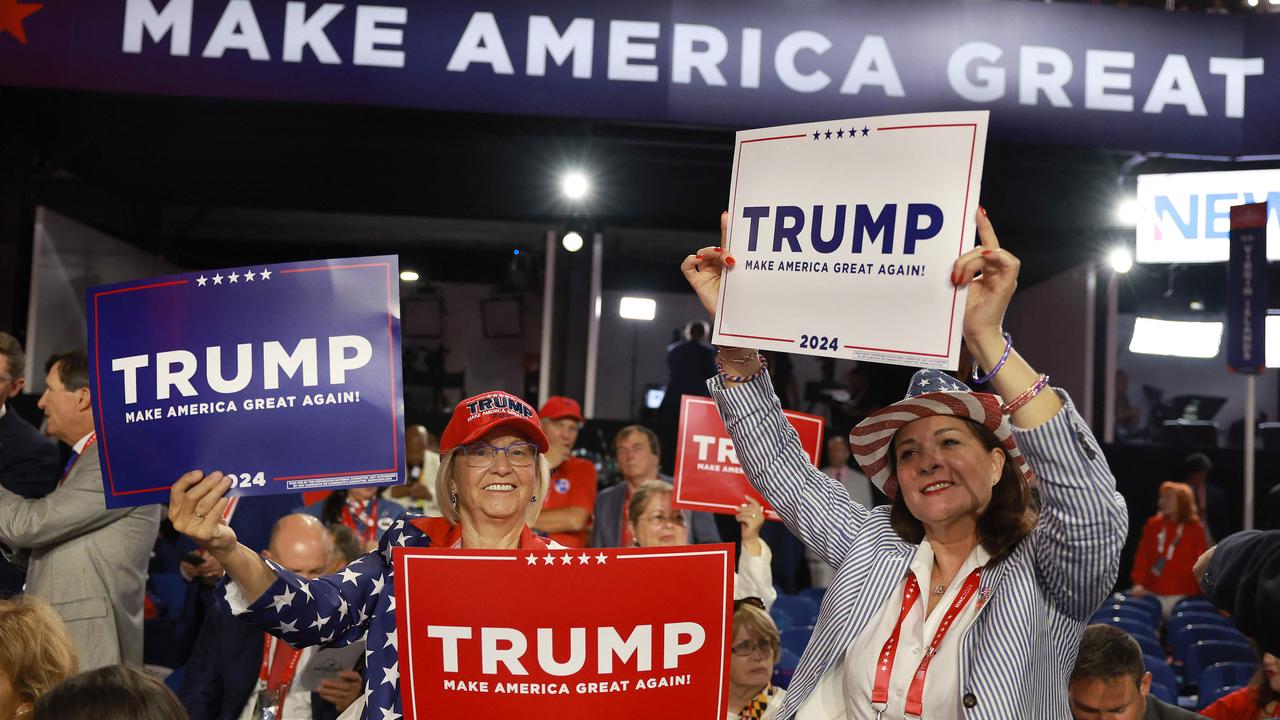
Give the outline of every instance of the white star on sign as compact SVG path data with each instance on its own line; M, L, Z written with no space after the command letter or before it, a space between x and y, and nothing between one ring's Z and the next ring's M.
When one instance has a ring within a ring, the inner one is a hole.
M544 564L548 566L553 565L555 561L554 557L548 554L543 557Z
M399 676L398 665L398 660L390 667L384 669L384 677L382 684L394 683L398 681Z
M573 558L570 554L566 553L561 556L561 564L566 566L571 565L573 561Z
M214 280L214 284L216 285L220 285L223 278L224 277L219 274L215 274L212 279Z
M583 553L578 559L580 565L585 565L589 564L590 558L587 554Z
M602 552L596 556L596 561L598 565L606 564L607 559L607 555Z
M385 576L380 576L373 581L373 588L372 595L377 595L381 593L383 589L385 582Z
M397 634L397 630L393 630L387 634L387 638L383 648L391 647L396 646L398 641Z
M269 280L272 274L269 270L264 268L260 275L263 280Z
M256 276L255 273L248 269L244 275L246 282L253 282Z
M295 625L297 621L289 622L285 622L281 621L281 624L274 629L280 634L291 633L296 633L297 631Z
M228 277L230 283L234 283L238 282L240 275L233 271Z
M354 572L348 567L343 570L340 574L343 578L343 582L349 582L354 585L358 585L357 581L362 575L358 572Z
M405 542L406 544L407 537L404 532L400 532L400 533L395 543L401 546L401 547L405 547Z
M286 606L291 605L296 593L290 589L286 588L281 594L274 596L271 604L273 609L278 613Z
M200 288L206 286L207 278L202 275L196 279L197 283Z
M535 566L537 563L537 556L532 554L526 558L527 562L527 565L531 566Z
M379 709L383 714L382 720L399 720L403 717L401 714L395 712L389 708L380 708Z

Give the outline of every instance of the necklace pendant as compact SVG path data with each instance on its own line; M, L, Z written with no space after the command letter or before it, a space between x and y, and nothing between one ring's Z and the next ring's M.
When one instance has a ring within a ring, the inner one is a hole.
M946 585L937 585L932 589L932 594L936 596L941 596L945 593Z

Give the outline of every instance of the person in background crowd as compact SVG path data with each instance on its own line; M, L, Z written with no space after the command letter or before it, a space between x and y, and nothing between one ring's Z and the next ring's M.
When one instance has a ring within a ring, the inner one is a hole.
M187 714L174 694L161 681L141 670L124 664L99 668L70 678L39 699L35 705L31 720L184 720L188 720Z
M689 544L689 511L672 509L671 504L672 486L660 480L652 480L641 484L632 494L629 504L628 514L636 547L671 547ZM767 611L776 599L777 592L773 585L770 548L760 537L760 530L765 521L763 509L757 501L747 495L736 516L741 528L741 551L738 557L738 567L735 577L735 598L753 597L761 599Z
M658 434L661 440L660 448L666 449L659 455L662 467L673 468L674 463L682 395L707 396L704 379L715 372L715 350L707 341L709 327L703 321L692 321L685 326L682 340L668 345L666 357L668 377L662 402L658 409L657 420Z
M584 420L578 403L569 397L550 396L539 411L542 428L549 441L546 459L552 470L548 494L540 515L532 526L535 531L568 548L582 548L587 546L590 530L591 516L596 500L598 479L595 464L584 458L571 456Z
M438 439L431 435L424 426L415 424L406 427L406 462L408 474L406 484L390 487L389 494L395 501L421 514L428 516L440 516L440 509L432 488L439 465Z
M720 348L723 373L708 382L748 479L794 531L838 570L780 711L780 717L958 717L975 708L980 717L1057 720L1070 715L1066 688L1085 621L1114 587L1129 515L1100 447L1064 392L1049 385L1012 346L1001 325L1017 284L1020 261L1001 247L984 210L976 218L981 245L960 255L951 268L953 285L968 288L963 325L963 338L997 394L976 393L937 370L918 370L904 399L869 415L853 432L854 455L870 478L893 499L892 507L869 509L851 502L846 491L812 465L779 408L757 352L741 348ZM734 264L713 248L705 248L682 262L682 272L710 314L715 314L723 273ZM1043 511L1038 514L1031 504L1029 487L1034 477L1042 491Z
M1203 709L1200 714L1212 720L1262 720L1280 715L1280 657L1264 652L1261 664L1249 684L1223 696ZM1200 688L1200 692L1207 692L1208 688Z
M352 562L342 573L307 580L237 543L234 533L218 519L230 481L219 472L190 471L172 486L169 513L175 529L191 537L219 559L229 576L219 590L219 609L299 647L323 644L338 648L365 637L367 642L365 691L343 716L375 720L402 716L395 610L395 575L391 560L393 547L552 550L564 548L534 534L528 526L538 515L549 484L550 469L542 455L549 447L535 411L520 399L498 390L467 398L457 405L441 440L442 462L434 490L445 514L442 518L410 517L396 521L375 550Z
M614 449L622 478L621 482L599 492L595 506L591 546L600 548L633 546L635 540L629 517L629 504L633 491L646 481L659 480L671 485L672 478L659 472L660 446L658 436L651 430L641 425L630 425L621 429L614 438ZM689 524L689 541L695 544L721 542L721 536L711 515L704 512L693 512L686 518Z
M1141 646L1123 630L1107 625L1089 625L1083 632L1075 665L1068 684L1069 703L1074 720L1189 720L1199 715L1165 703L1150 693L1153 675L1144 668Z
M339 523L351 528L358 536L366 552L376 548L380 537L389 528L406 512L401 504L381 499L384 487L360 487L335 491L327 497L298 511L312 515L326 524Z
M731 647L727 720L771 720L777 716L786 691L772 684L773 670L781 655L780 633L759 597L746 597L734 601L733 632Z
M192 720L236 720L243 717L257 718L262 707L276 711L275 720L332 720L353 703L360 692L361 675L349 668L333 678L323 679L315 692L307 692L298 685L304 677L298 671L306 667L315 653L310 647L297 650L253 626L213 612L204 624L177 694ZM269 549L261 555L309 581L332 571L334 545L324 525L311 515L293 514L281 519L273 526Z
M339 571L365 552L359 538L352 529L339 523L331 523L326 526L333 546L333 551L329 570L324 574L331 574Z
M1121 441L1127 440L1137 435L1142 416L1141 408L1131 403L1128 396L1129 378L1127 372L1118 369L1115 375L1115 404L1114 427L1117 439Z
M824 445L825 462L822 471L845 488L851 500L867 507L872 507L877 504L870 482L864 474L849 465L851 456L846 433L836 433L828 436ZM804 553L813 586L828 587L832 576L832 568L824 562L814 550L805 547Z
M1160 487L1156 513L1145 524L1132 567L1132 594L1139 597L1151 592L1161 601L1164 617L1169 618L1177 602L1187 596L1200 594L1198 584L1192 570L1195 562L1207 548L1206 532L1200 521L1190 486L1181 483L1165 482Z
M29 500L44 497L56 487L59 479L59 454L56 444L7 407L8 400L19 394L24 386L25 355L22 346L12 335L0 331L0 487ZM25 580L25 569L5 558L6 548L0 544L0 598L20 593ZM14 553L14 548L7 548L8 555Z
M1209 533L1208 543L1212 544L1229 533L1232 526L1229 516L1230 511L1223 490L1208 479L1213 470L1212 462L1206 454L1197 452L1186 456L1183 462L1184 482L1191 487L1196 501L1198 514Z
M27 593L47 600L64 620L77 647L81 668L88 669L124 662L141 665L143 650L142 634L145 572L160 522L160 506L154 505L106 510L88 386L87 359L82 350L52 356L47 363L46 389L38 404L47 417L47 433L73 447L75 453L57 488L42 499L25 499L0 487L0 542L27 550Z
M13 720L27 716L38 699L65 679L75 674L77 667L76 649L61 618L42 600L28 595L9 599L0 599L0 720Z
M1248 637L1252 638L1264 652L1280 656L1280 602L1280 531L1249 530L1233 534L1205 553L1198 559L1193 570L1200 583L1201 590L1217 607L1230 613L1234 624Z

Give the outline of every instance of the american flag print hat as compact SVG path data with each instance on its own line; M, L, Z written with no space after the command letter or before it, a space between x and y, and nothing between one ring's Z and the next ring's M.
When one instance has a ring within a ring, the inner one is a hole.
M938 370L924 369L915 373L903 400L876 411L859 423L850 434L849 440L854 458L873 483L891 499L897 495L898 483L890 463L889 454L894 436L902 426L915 420L936 415L950 415L974 421L990 430L1001 444L1025 482L1032 483L1032 471L1016 444L1009 421L1001 411L1002 401L998 395L974 392L963 383Z

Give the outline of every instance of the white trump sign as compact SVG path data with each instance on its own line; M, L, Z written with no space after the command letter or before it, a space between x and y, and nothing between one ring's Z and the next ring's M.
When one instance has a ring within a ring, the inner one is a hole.
M1178 263L1225 262L1229 255L1230 208L1235 205L1267 202L1267 258L1280 261L1280 191L1280 169L1139 175L1137 181L1137 201L1140 213L1136 227L1136 261L1147 263Z
M988 119L987 111L879 116L737 132L726 245L736 262L723 281L713 338L716 344L924 367L957 369L966 291L954 288L949 277L956 258L975 243L974 214L978 207Z

